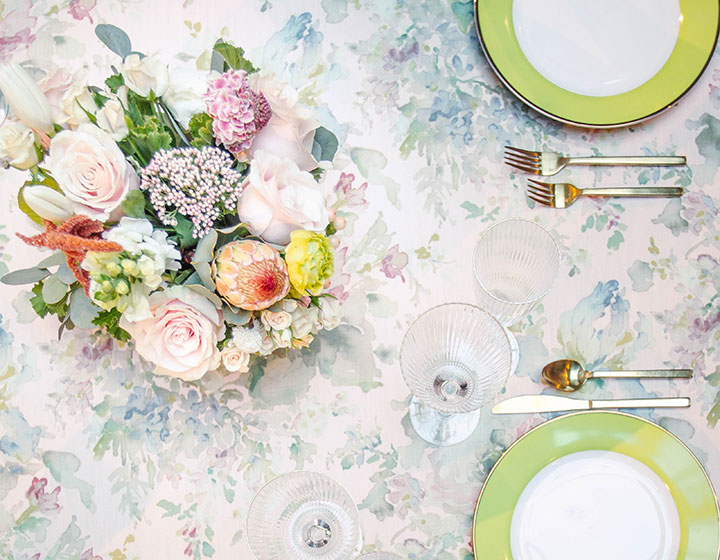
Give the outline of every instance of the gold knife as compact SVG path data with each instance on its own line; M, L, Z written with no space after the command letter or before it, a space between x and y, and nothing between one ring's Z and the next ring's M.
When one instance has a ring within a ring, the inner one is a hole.
M492 414L509 414L555 412L582 410L628 408L682 408L690 406L690 399L685 397L628 399L598 400L587 400L561 396L547 395L525 395L510 398L497 403L492 409Z

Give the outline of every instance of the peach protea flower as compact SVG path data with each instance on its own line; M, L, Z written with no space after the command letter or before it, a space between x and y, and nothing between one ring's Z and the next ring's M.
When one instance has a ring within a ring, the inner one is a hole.
M216 254L213 266L213 271L217 292L230 304L244 310L262 310L281 300L288 294L290 287L287 266L277 250L266 244L255 240L242 240L231 242L223 246Z

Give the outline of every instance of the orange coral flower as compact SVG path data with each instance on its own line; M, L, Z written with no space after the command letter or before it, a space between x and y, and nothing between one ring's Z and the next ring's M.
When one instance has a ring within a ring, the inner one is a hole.
M90 278L87 272L80 267L87 251L108 252L122 252L122 246L117 243L102 239L101 235L104 230L103 223L82 215L75 215L58 226L48 220L44 220L45 232L29 237L16 233L17 236L29 245L63 251L66 257L67 263L76 278L84 288L85 294L89 295Z

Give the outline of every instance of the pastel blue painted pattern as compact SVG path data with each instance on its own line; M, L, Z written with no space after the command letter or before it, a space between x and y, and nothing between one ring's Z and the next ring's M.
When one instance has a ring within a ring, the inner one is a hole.
M416 437L406 417L410 394L399 372L398 351L403 331L420 312L440 302L474 300L470 257L476 237L491 223L514 215L534 219L554 233L562 250L561 274L554 288L533 313L514 328L522 350L518 371L506 385L506 395L538 392L540 367L549 360L568 356L596 368L693 367L696 378L688 381L595 381L581 391L588 399L688 394L694 401L690 410L641 412L682 438L704 464L716 486L720 485L720 454L716 445L720 405L720 200L715 188L720 164L720 66L717 55L689 95L661 117L625 130L591 131L562 126L531 112L502 87L483 58L474 31L471 0L367 0L261 1L20 0L0 5L0 59L26 63L41 78L63 67L77 80L97 79L116 59L93 35L94 25L109 22L127 31L135 44L176 64L205 64L213 41L221 36L244 46L251 61L296 86L321 123L339 137L341 150L324 184L339 215L347 220L336 264L342 275L343 324L317 338L307 353L294 352L255 363L249 374L212 373L191 384L154 376L132 349L77 329L57 337L55 321L36 319L21 288L3 287L0 330L0 557L14 560L252 558L244 534L249 501L269 478L298 468L327 472L348 487L359 506L366 550L389 550L411 560L471 560L471 519L482 482L502 451L543 416L493 417L486 411L473 438L453 448L431 448ZM525 177L501 164L505 144L577 154L684 154L688 168L576 168L561 175L581 186L612 184L680 185L688 189L684 198L667 201L581 201L565 212L533 207L524 196ZM0 219L0 272L35 264L38 258L13 235L32 228L13 198L23 174L0 170L5 212Z

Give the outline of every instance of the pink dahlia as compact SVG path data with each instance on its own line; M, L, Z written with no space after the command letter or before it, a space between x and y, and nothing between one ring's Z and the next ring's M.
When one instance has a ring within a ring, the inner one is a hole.
M269 105L263 94L254 92L247 83L245 71L229 70L218 78L210 82L206 93L203 98L206 103L207 110L213 119L213 131L217 142L222 144L231 152L237 156L250 147L255 136L268 122L272 113Z
M290 285L287 267L279 252L267 244L253 240L238 240L225 245L216 253L213 269L217 292L230 304L243 310L263 310L282 299L289 293Z

